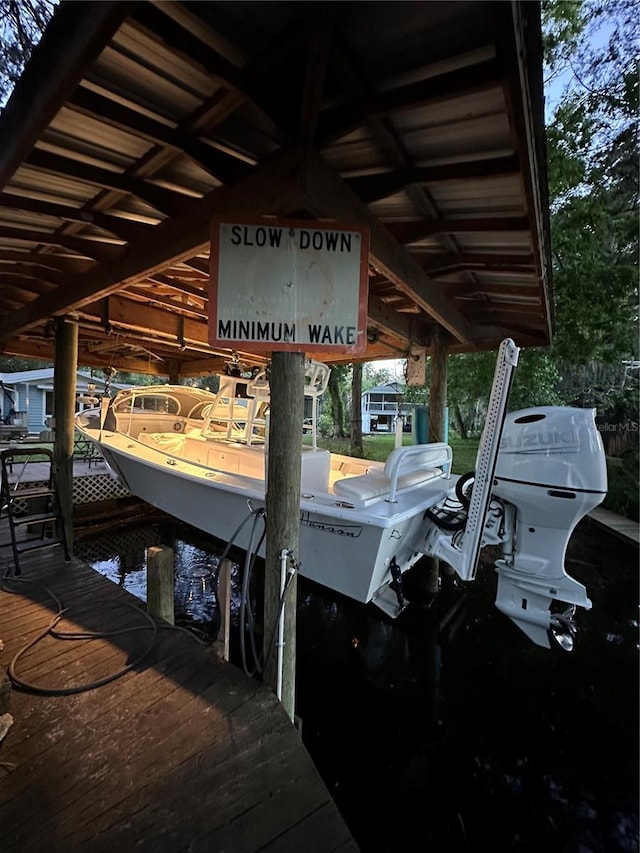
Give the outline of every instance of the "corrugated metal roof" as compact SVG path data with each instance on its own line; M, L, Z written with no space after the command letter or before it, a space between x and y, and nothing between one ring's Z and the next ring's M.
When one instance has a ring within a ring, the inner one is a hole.
M552 329L539 10L538 2L451 2L233 3L71 2L63 0L0 120L0 334L4 351L44 358L53 345L47 327L52 316L72 315L79 324L80 363L103 365L106 356L123 369L168 373L170 363L185 375L209 372L225 351L212 351L207 342L208 219L220 209L324 218L370 225L372 240L366 360L403 356L413 343L429 347L437 328L446 329L453 352L490 348L509 335L520 345L547 344ZM294 192L302 172L304 189Z

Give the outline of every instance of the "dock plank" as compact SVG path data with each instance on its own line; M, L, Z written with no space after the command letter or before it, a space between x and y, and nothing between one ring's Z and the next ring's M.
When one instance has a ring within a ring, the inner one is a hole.
M600 527L610 532L618 538L631 544L640 545L640 526L638 522L616 514L602 507L597 507L589 513L589 518Z
M14 724L0 746L0 819L2 852L149 850L158 853L180 851L264 851L357 852L357 846L298 735L272 691L219 658L215 649L165 625L148 655L132 671L101 687L67 696L36 695L14 688L9 701ZM70 609L62 627L90 630L126 625L136 611L120 607L126 602L140 609L144 604L76 559L68 564L52 553L26 556L22 562L23 576L52 589ZM81 685L115 672L142 651L152 631L131 631L116 636L82 641L43 640L19 658L17 676L39 685ZM0 590L0 637L4 642L0 663L5 669L16 654L52 620L57 608L35 584L25 584L17 591Z

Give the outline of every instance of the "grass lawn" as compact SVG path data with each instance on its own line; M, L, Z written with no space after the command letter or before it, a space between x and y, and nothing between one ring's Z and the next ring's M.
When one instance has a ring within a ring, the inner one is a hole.
M623 459L607 459L608 479L608 493L602 506L613 512L633 520L638 520L638 471L637 462L628 467ZM453 460L452 473L461 475L475 470L476 456L479 442L479 438L463 440L451 436L449 442L453 452ZM364 458L384 462L395 446L395 435L378 435L363 436ZM349 439L334 439L318 437L318 446L336 453L349 455L350 443ZM403 446L412 444L410 436L403 436Z
M462 440L451 437L449 442L453 452L453 467L452 472L456 474L463 474L475 469L475 463L479 439ZM363 436L364 458L377 461L385 461L395 446L395 435L378 435ZM318 446L335 453L349 455L350 445L350 439L341 439L325 438L318 436ZM404 435L403 440L403 445L412 445L410 435Z

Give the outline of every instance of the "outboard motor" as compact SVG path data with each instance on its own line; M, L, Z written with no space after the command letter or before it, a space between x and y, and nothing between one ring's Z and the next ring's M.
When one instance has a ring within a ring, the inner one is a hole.
M564 563L567 544L578 522L604 499L607 489L606 459L601 438L595 423L595 410L566 407L538 407L505 414L512 371L517 364L519 349L507 338L500 346L486 421L478 451L475 472L455 483L455 498L465 513L460 527L458 509L454 513L456 524L442 523L452 494L424 516L429 519L419 551L446 561L465 582L474 579L482 546L500 545L503 557L495 562L499 580L495 606L514 621L534 643L549 648L551 636L564 649L571 650L576 629L573 619L577 607L592 608L584 586L565 574ZM553 602L562 602L564 610L551 612ZM466 491L471 481L471 495Z
M503 558L495 563L499 577L496 606L513 620L537 644L549 647L549 630L561 645L570 648L575 628L571 619L577 605L590 610L591 603L583 586L565 573L564 562L568 541L578 522L604 499L607 489L606 461L601 437L595 425L595 410L566 407L538 407L510 413L505 420L495 471L493 495L505 501L505 538L503 542ZM563 613L551 614L548 609L554 599L571 605Z

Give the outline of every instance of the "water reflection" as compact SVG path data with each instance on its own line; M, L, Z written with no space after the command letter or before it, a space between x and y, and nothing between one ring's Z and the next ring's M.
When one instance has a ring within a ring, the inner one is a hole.
M567 549L567 570L587 587L594 609L580 615L576 647L571 654L536 647L494 607L496 577L490 566L482 567L477 581L468 586L448 578L436 603L428 599L392 624L373 606L365 607L298 579L297 710L303 722L303 740L363 853L399 853L420 849L449 853L479 849L572 853L635 853L638 849L638 549L628 548L584 522ZM125 542L111 536L95 538L83 559L127 589L144 599L144 555L151 544L172 543L176 557L176 611L183 623L217 631L215 577L221 548L208 538L177 524L171 531L148 527ZM234 565L232 576L232 639L239 623L242 569ZM232 640L232 660L238 660L237 639Z
M96 536L79 543L76 548L77 556L114 582L142 600L147 600L146 576L148 549L163 544L172 546L174 553L174 608L176 625L194 629L200 636L213 640L218 633L219 615L216 588L219 563L218 554L212 552L210 542L189 541L187 530L181 535L172 523L162 523L134 529L125 529ZM238 564L233 564L231 573L232 595L232 619L237 620L240 604L240 593L238 585Z

